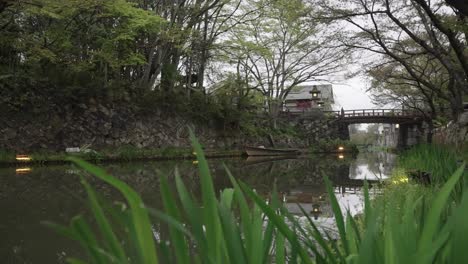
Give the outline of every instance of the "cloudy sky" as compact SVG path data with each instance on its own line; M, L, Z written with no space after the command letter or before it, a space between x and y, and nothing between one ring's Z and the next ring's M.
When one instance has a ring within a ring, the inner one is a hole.
M371 102L370 94L365 92L369 87L368 81L364 78L359 76L354 78L337 81L327 82L312 82L300 85L328 84L332 84L334 94L335 98L335 104L333 107L334 110L339 110L343 107L344 110L362 109L366 109L381 108Z
M366 80L360 77L356 77L344 81L339 84L333 84L333 89L335 96L335 104L334 108L338 110L342 107L346 110L357 109L366 109L377 108L377 106L372 103L368 93L365 92L369 85Z
M365 92L368 87L369 89L369 83L362 77L356 77L344 80L340 82L336 82L332 83L335 100L334 110L339 110L343 107L344 110L361 109L366 109L381 108L371 102L370 94ZM362 130L366 130L369 124L359 124L358 129ZM314 84L323 84L321 83L311 83ZM325 84L330 84L328 83L322 83Z

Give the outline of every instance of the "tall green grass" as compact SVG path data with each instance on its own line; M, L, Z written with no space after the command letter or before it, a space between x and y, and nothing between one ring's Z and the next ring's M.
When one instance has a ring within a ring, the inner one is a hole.
M457 204L451 204L449 197L463 174L464 166L457 169L434 195L429 196L416 192L399 199L378 199L371 205L367 183L364 187L365 210L360 218L352 218L349 212L342 212L333 191L331 182L326 178L326 184L335 218L339 238L335 239L328 233L320 230L304 210L305 222L288 213L274 192L267 200L243 183L238 181L228 172L233 188L223 190L220 194L215 192L209 168L200 145L192 135L194 149L197 155L202 193L200 202L188 191L180 176L176 174L176 194L173 193L166 178L162 177L160 190L164 206L162 211L147 208L137 193L124 183L114 178L98 167L77 159L71 158L74 163L119 190L125 198L128 208L119 211L104 205L83 177L95 225L81 217L74 218L69 227L54 226L60 231L80 243L87 253L87 260L69 259L71 263L282 263L463 263L468 252L462 247L468 243L468 230L465 224L468 219L468 193L464 191L462 200ZM164 230L168 231L166 236L162 235Z
M457 160L461 159L460 155L459 155L447 146L423 144L414 147L402 153L400 157L399 165L409 170L420 170L431 173L432 179L437 183L445 183L450 176L457 168Z
M464 162L468 158L466 153L459 153L449 146L424 144L413 147L401 154L399 161L399 166L406 169L409 172L414 171L425 172L429 174L431 182L436 188L447 182L451 174L459 167L461 162ZM460 200L463 193L465 183L465 179L468 175L468 173L464 173L464 177L462 177L460 182L455 186L453 194L454 199Z

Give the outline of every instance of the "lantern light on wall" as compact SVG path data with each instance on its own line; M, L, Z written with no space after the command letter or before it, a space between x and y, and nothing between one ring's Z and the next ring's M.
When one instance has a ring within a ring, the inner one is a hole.
M319 99L320 101L321 95L320 97L321 91L319 90L318 89L316 85L314 85L312 90L310 92L312 96L312 100L318 101Z
M32 158L28 155L16 155L16 160L19 161L30 161Z

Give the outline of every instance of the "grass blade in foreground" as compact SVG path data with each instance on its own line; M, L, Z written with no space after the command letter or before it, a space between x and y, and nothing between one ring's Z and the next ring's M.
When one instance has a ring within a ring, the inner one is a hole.
M291 245L293 249L297 249L303 263L312 263L311 256L307 253L306 249L301 246L298 236L294 233L284 221L284 219L278 215L276 213L272 208L265 203L265 201L249 188L249 187L242 183L240 183L242 188L250 198L254 200L254 201L262 210L274 224L278 230L288 240Z
M70 156L68 159L85 170L91 173L95 176L111 185L120 191L124 196L129 204L131 211L131 228L135 231L138 253L143 264L157 264L158 261L153 233L147 210L145 209L144 204L139 195L133 189L123 182L106 173L103 169L79 159Z
M94 215L99 228L109 245L108 246L112 255L117 258L117 263L125 263L126 260L125 253L114 232L113 231L111 226L104 213L104 212L99 203L96 195L94 191L88 183L82 177L82 184L84 185L87 192L90 203L91 208Z
M345 256L349 254L349 249L348 240L346 236L345 223L344 221L342 212L338 202L335 195L334 194L332 185L328 177L325 177L325 182L326 186L329 196L336 223L345 252Z
M201 146L192 131L190 129L190 137L197 157L202 191L203 217L206 230L206 234L208 246L212 252L216 263L222 263L226 256L225 241L221 238L223 237L221 224L220 221L216 196L210 171Z
M189 247L183 233L173 225L169 225L169 230L171 238L172 243L178 263L189 263L190 258L189 253ZM165 211L169 216L174 218L175 220L180 221L181 219L180 211L177 205L173 196L171 195L169 185L167 181L166 177L162 176L160 183L160 189Z
M420 255L426 255L428 259L424 259L422 262L428 261L436 255L438 248L430 248L434 237L439 230L439 225L441 213L445 206L449 198L452 191L458 182L461 176L464 172L465 165L462 165L444 185L438 193L435 198L432 204L428 213L424 228L420 239L419 244L418 250ZM432 252L432 255L427 253Z

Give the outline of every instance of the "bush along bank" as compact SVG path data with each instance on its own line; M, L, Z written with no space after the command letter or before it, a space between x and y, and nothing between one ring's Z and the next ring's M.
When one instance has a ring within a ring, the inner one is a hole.
M197 202L187 190L180 176L176 176L176 194L172 192L165 177L162 177L161 191L164 209L159 211L144 207L143 202L137 193L124 183L114 178L98 167L74 158L69 159L91 174L113 186L122 193L128 206L116 208L102 207L102 201L83 177L83 183L88 193L88 200L98 228L94 229L88 224L89 220L81 216L74 218L68 227L52 225L55 229L80 243L87 253L87 261L91 263L241 263L401 263L462 263L468 256L464 246L468 241L468 229L465 224L468 219L468 193L463 189L461 200L453 201L451 195L463 174L464 166L459 168L442 184L432 192L422 192L417 188L394 188L406 192L398 197L384 196L371 202L367 185L364 186L364 214L357 220L347 212L342 212L333 191L330 181L325 180L335 218L339 239L333 239L325 232L319 231L314 221L307 217L306 224L289 214L273 191L273 195L268 202L243 183L238 181L227 171L233 186L216 195L209 168L200 145L194 139L194 150L197 154L202 194L202 200Z

